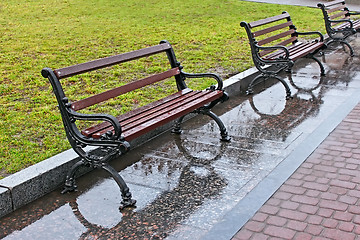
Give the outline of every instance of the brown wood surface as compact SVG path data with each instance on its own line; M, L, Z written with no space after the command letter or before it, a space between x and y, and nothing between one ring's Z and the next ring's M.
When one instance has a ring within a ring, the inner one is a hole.
M127 84L107 91L72 103L72 109L76 110L80 110L93 105L107 100L118 96L125 93L135 90L156 82L161 81L176 75L180 74L180 72L179 68L174 68L169 70L162 73L153 75L143 79L132 82Z
M285 13L280 15L279 15L263 19L249 23L249 27L252 28L257 27L262 25L267 24L284 19L288 17L290 17L289 13Z
M345 10L343 9L347 6L341 4L341 5L331 8L330 8L325 11L329 14L340 10Z
M131 52L125 53L96 60L67 67L59 69L54 70L56 76L60 79L83 73L94 70L110 66L124 62L155 54L166 51L166 50L171 49L171 44L165 43L150 47L137 50Z
M124 121L137 115L143 112L150 111L157 106L166 104L166 103L170 102L174 99L175 99L192 92L193 90L188 88L168 96L164 98L141 107L135 109L129 112L123 114L118 117L119 122L120 121ZM111 124L107 122L103 122L101 123L93 126L83 131L82 130L82 134L88 137L92 136L91 135L108 127L112 125Z
M283 28L288 27L294 23L291 22L293 21L287 21L287 22L280 24L264 29L253 32L253 36L256 37L269 33L275 31L279 30ZM286 28L288 29L290 28Z
M279 39L284 38L288 36L292 36L290 35L296 32L295 31L294 29L290 29L290 30L283 32L267 38L263 39L259 41L258 40L258 45L260 46L270 43Z
M347 15L348 11L342 11L340 12L339 12L328 17L332 20L340 17L345 18L346 18L346 13Z
M206 90L204 91L182 91L165 98L159 101L150 104L138 110L132 111L127 114L122 115L118 117L121 126L125 140L129 141L137 137L170 121L177 119L185 114L189 113L202 106L221 97L224 93L221 91L212 91ZM81 132L86 136L100 139L101 135L109 131L113 131L113 128L107 123L101 123L100 125L94 126Z
M305 56L310 53L323 46L325 44L322 42L318 42L300 43L299 41L299 43L292 45L288 47L289 53L290 53L289 58L290 59L294 61L300 58ZM277 51L273 53L263 57L265 58L263 59L272 60L278 59L281 57L285 56L285 55L284 51Z
M345 4L345 1L343 0L334 0L336 1L331 1L327 3L324 3L324 6L327 7L328 7L341 3Z

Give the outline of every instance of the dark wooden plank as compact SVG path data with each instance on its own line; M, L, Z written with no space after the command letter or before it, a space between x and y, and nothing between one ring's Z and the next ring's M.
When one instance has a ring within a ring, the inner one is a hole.
M260 46L270 43L274 41L288 36L294 33L296 31L293 29L291 29L287 31L270 37L263 39L259 41L258 40L258 45Z
M249 27L252 28L260 26L266 24L270 23L284 19L288 17L290 17L289 13L285 13L283 14L271 17L256 21L249 23Z
M350 27L350 23L346 22L347 23L343 23L336 25L332 25L333 28L337 29L341 29L345 28ZM355 20L357 21L353 21L353 27L354 29L358 29L360 26L360 20Z
M159 107L156 111L146 112L143 113L138 116L134 116L134 119L129 119L125 121L121 121L120 124L121 124L123 133L125 134L125 132L138 127L138 126L145 125L151 122L160 116L165 116L169 115L171 111L176 111L176 109L181 108L195 102L199 101L199 99L203 99L203 101L213 95L213 91L198 91L190 96L182 96L178 99L177 99L171 104L166 107L159 106ZM95 138L99 138L100 136L108 131L113 131L112 127L104 129L92 135ZM221 92L221 96L223 91L216 91L216 92ZM218 95L220 93L217 93L217 97ZM206 103L211 102L207 101Z
M176 99L183 95L186 95L192 92L193 92L193 90L188 88L183 90L156 101L123 114L118 117L118 121L123 121L132 117L142 112L151 110L152 109L157 107L157 106L165 104L165 103L170 102L174 99ZM102 123L92 126L82 131L82 134L87 137L89 137L94 133L111 126L111 124L107 122L102 122Z
M261 57L271 53L271 55L274 54L280 54L285 55L285 52L281 50L264 50L259 53L259 54ZM276 46L287 46L287 45L292 43L293 42L298 38L294 36L295 37L292 37L283 41L280 43L276 44ZM273 57L269 55L269 58ZM267 56L264 58L268 58L268 56ZM277 52L279 53L276 53Z
M339 12L328 17L332 20L340 17L345 18L347 13L349 12L347 11L343 11Z
M343 0L334 0L336 1L332 1L327 3L323 3L325 7L328 7L341 3L345 5L345 1Z
M261 56L264 56L264 59L270 60L271 59L276 59L280 57L285 57L286 53L284 51L280 50L276 50L274 51L269 51L266 53L266 51L262 51L261 54L265 54L264 55ZM276 45L277 46L286 46L286 48L289 50L293 45L288 46L287 45L291 43L295 40L296 40L296 37L295 37L288 39ZM269 55L265 55L267 54Z
M294 56L297 56L297 54L305 53L309 53L313 51L311 50L313 45L317 43L315 42L308 42L306 43L302 43L296 44L290 47L289 50L290 54L290 58L294 60Z
M156 109L152 109L152 111L150 111L144 112L133 117L132 118L125 121L121 121L121 127L122 125L124 131L127 131L126 130L134 127L153 118L180 107L191 102L203 97L209 93L209 91L195 91L190 94L185 95L187 96L182 96L166 104L160 106Z
M121 121L123 121L129 118L135 117L134 116L146 111L150 111L151 109L155 108L160 105L164 105L167 104L175 99L177 99L182 96L188 96L188 95L193 93L195 91L189 88L187 88L185 89L170 95L158 100L141 107L135 109L126 113L122 114L118 119Z
M253 32L253 36L256 37L269 33L274 31L279 30L283 28L288 27L293 24L292 21L287 21L287 22L277 25L264 29L256 31L257 32Z
M165 50L171 49L171 44L165 43L150 47L137 50L131 52L125 53L96 60L67 67L59 69L54 70L56 76L60 79L87 72L106 67L136 59L148 56L162 52L167 51Z
M360 27L360 19L359 19L355 21L353 21L353 26L356 30L357 29Z
M150 131L171 121L176 119L197 109L201 107L205 104L215 100L222 96L223 93L220 91L216 91L210 92L210 90L208 95L189 103L169 112L162 116L157 117L148 122L142 124L125 132L124 131L125 140L130 141Z
M315 42L317 43L312 43L307 46L306 48L301 51L296 52L296 53L291 55L291 59L295 60L305 56L308 54L313 52L320 48L324 45L324 42Z
M125 129L129 128L135 124L136 126L136 122L143 121L150 116L155 116L164 111L168 111L175 108L179 107L180 105L190 101L192 101L202 96L202 95L206 95L206 91L194 91L185 95L182 95L177 98L162 104L143 112L136 114L132 115L131 118L122 118L121 122L121 126Z
M143 87L148 85L171 77L180 74L180 72L179 68L174 68L169 70L162 73L153 75L143 79L132 82L127 84L107 91L72 103L72 109L76 110L80 110L93 105L107 100L116 97L120 95Z
M341 10L343 11L346 6L344 5L338 5L340 6L335 6L337 7L327 9L326 11L328 14Z

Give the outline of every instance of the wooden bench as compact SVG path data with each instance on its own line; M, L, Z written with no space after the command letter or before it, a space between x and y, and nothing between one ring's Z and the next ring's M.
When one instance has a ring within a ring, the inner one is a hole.
M157 45L138 50L67 67L54 70L45 67L41 72L43 77L48 78L53 88L59 107L67 137L73 149L80 156L80 160L73 165L67 174L63 193L76 190L75 179L75 173L79 167L84 165L94 168L101 168L110 173L120 187L122 198L121 208L134 205L136 201L132 199L131 193L125 182L114 168L110 166L107 162L130 150L129 142L167 123L177 120L173 132L181 133L180 125L185 115L193 112L208 115L219 125L222 142L231 140L223 123L211 110L217 103L227 100L229 96L222 90L223 86L222 80L218 75L210 73L189 74L182 71L182 67L176 59L172 46L164 40ZM160 53L169 60L169 68L163 72L150 75L142 79L133 81L106 91L71 103L65 95L60 80L66 78L88 72L137 59L151 56L156 54L160 57ZM79 111L94 105L144 87L172 77L175 78L177 88L176 93L116 117L108 114L85 114ZM213 78L217 85L210 86L207 90L193 90L187 87L186 78ZM76 120L93 121L101 121L95 125L81 130ZM85 146L97 146L96 151L85 151Z
M301 58L306 57L311 58L319 64L322 76L326 73L321 62L313 56L321 49L326 47L323 36L320 32L297 32L296 28L291 20L289 13L284 12L280 15L270 17L260 20L248 23L243 21L239 24L246 29L251 49L252 57L255 65L261 74L252 80L248 87L247 93L249 94L253 93L253 87L257 80L261 78L267 79L270 78L276 78L283 84L286 90L286 99L291 98L291 92L289 87L285 81L276 75L283 70L290 71L293 66L295 61ZM319 38L309 41L300 41L298 38L299 35L313 35L314 33Z
M324 18L325 26L327 33L331 40L327 42L328 45L332 43L337 42L349 46L351 56L355 55L353 49L349 43L345 41L346 38L360 31L360 19L355 20L351 19L351 16L360 14L359 12L351 12L346 5L344 0L337 0L324 3L318 3L317 7L321 8Z

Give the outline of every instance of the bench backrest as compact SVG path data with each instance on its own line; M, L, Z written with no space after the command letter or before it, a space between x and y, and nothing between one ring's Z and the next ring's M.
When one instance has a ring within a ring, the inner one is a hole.
M350 15L349 10L346 5L344 0L336 0L331 2L323 3L318 3L318 8L319 6L322 10L324 17L326 25L331 26L335 26L340 24L342 23L331 22L328 20L340 20L349 19Z
M49 78L54 90L54 92L60 102L60 103L65 96L59 80L61 79L92 71L103 68L137 59L165 52L166 53L170 63L170 67L168 70L124 85L84 99L71 103L71 108L74 110L80 110L118 96L125 93L141 88L150 84L158 82L174 76L176 80L178 88L183 89L187 87L180 75L180 64L176 59L172 46L165 40L158 45L153 46L134 51L100 59L54 70L47 68L43 69L42 74L45 77Z
M252 50L253 51L258 51L255 47L255 45L260 46L269 46L280 45L285 46L291 44L297 43L296 29L290 17L289 13L284 12L280 15L279 15L248 23L242 21L240 25L246 29ZM259 51L259 56L263 56L273 51L265 50L267 51Z

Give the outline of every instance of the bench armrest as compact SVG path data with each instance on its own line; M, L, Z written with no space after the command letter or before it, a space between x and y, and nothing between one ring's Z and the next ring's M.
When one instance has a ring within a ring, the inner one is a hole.
M320 37L320 41L322 42L324 41L324 37L320 32L316 31L313 31L309 32L296 32L296 34L301 35L318 35Z
M349 10L348 14L351 15L360 15L360 12L356 12L354 11L350 12Z
M349 19L343 19L341 20L329 20L330 23L337 23L348 22L350 24L350 28L353 28L353 24L351 20Z
M75 119L77 120L92 121L106 121L110 123L113 127L115 132L114 136L111 137L113 141L114 140L119 140L120 137L122 132L120 123L119 122L117 118L111 115L107 114L87 114L79 113L71 109L68 109L69 114Z
M215 79L217 82L217 90L222 90L223 86L223 81L221 77L216 74L212 73L190 73L182 72L183 76L187 78L200 78L207 77Z
M283 59L290 60L289 58L290 54L288 49L284 46L278 45L274 46L270 46L264 47L265 46L260 46L256 44L255 47L260 50L283 50L285 53L285 57L281 58Z

